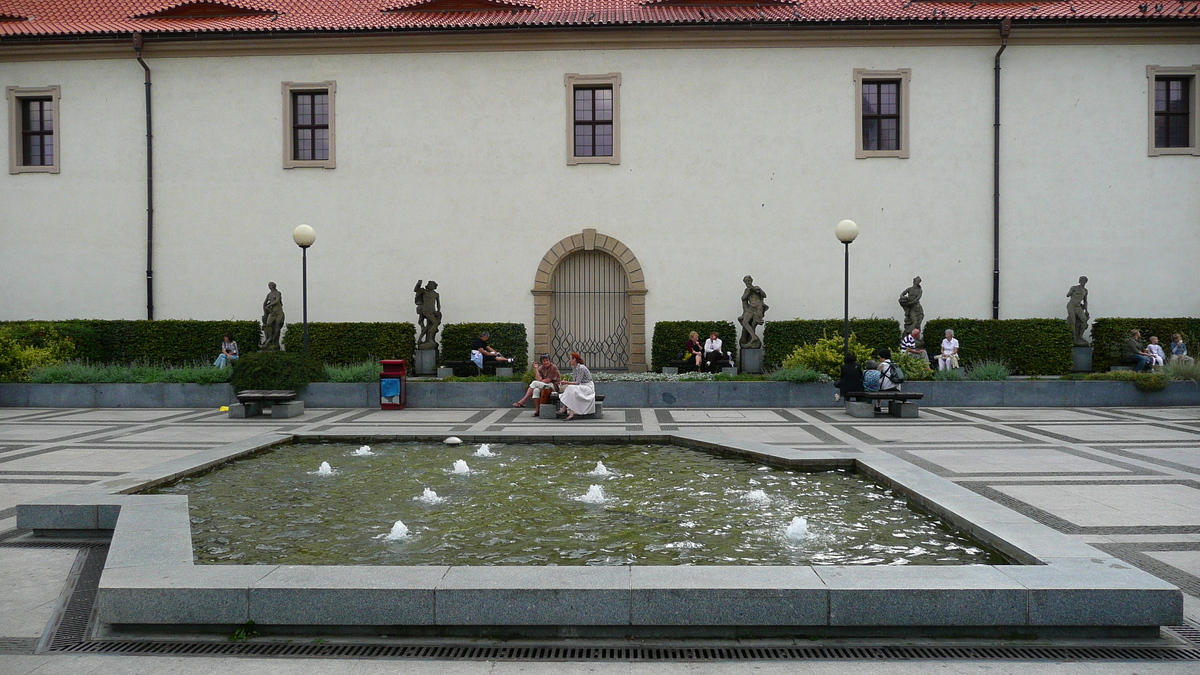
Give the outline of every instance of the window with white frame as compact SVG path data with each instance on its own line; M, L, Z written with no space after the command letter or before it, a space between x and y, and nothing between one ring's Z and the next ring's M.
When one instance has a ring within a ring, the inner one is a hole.
M283 82L284 123L284 168L335 168L335 101L336 83L332 81L312 83Z
M888 71L855 69L854 74L856 97L856 141L855 158L888 157L909 158L908 108L910 69L901 69Z
M619 111L620 89L620 73L610 73L603 75L566 74L565 79L567 94L567 161L569 165L590 163L619 164L620 152L620 120Z
M1170 155L1200 155L1198 111L1200 107L1200 93L1196 84L1200 78L1200 65L1185 67L1147 66L1149 104L1149 126L1148 152L1149 156Z
M37 88L7 87L7 96L9 107L9 173L60 173L59 98L59 86Z

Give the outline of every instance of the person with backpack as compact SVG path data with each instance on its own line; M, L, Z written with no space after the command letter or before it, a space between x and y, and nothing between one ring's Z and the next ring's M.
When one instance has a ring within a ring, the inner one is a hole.
M877 355L880 360L878 368L880 375L880 392L893 391L899 391L905 379L905 375L902 369L891 360L891 355L890 350L883 348L878 351ZM881 408L881 402L876 400L875 405L877 413ZM889 410L891 410L891 403L889 403Z

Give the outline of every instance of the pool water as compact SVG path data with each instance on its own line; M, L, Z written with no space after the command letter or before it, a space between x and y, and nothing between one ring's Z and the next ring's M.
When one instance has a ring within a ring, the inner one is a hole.
M151 491L189 496L196 563L368 565L800 565L1005 564L1005 559L933 517L910 509L903 498L848 471L808 472L772 467L747 459L670 445L492 444L481 453L479 444L371 443L368 455L358 445L329 443L284 446ZM405 528L407 536L390 537Z

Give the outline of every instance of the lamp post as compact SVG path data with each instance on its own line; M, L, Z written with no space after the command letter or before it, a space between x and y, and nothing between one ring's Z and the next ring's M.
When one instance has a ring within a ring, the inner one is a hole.
M848 278L849 272L849 245L855 240L859 233L859 229L856 223L850 220L841 220L835 228L835 235L845 246L844 301L844 355L849 355L849 338L850 334L848 300L849 284Z
M302 293L303 315L303 331L302 336L303 352L306 357L308 353L308 328L307 305L307 250L315 241L315 231L308 224L300 224L293 230L293 240L302 250Z

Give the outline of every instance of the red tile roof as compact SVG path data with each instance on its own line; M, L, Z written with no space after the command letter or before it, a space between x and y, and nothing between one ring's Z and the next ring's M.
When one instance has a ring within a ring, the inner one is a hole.
M743 25L863 22L945 23L995 21L1005 18L1024 21L1049 20L1160 20L1200 21L1200 0L1062 0L1054 2L930 2L907 0L767 0L760 4L748 0L638 0L454 0L315 0L0 0L0 16L10 20L0 20L0 41L7 36L62 36L142 33L251 32L463 29L487 27L569 27L655 25ZM437 5L463 7L494 5L495 9L439 10ZM219 4L231 8L230 14L256 12L246 16L227 16L211 7ZM162 13L185 16L162 17Z

